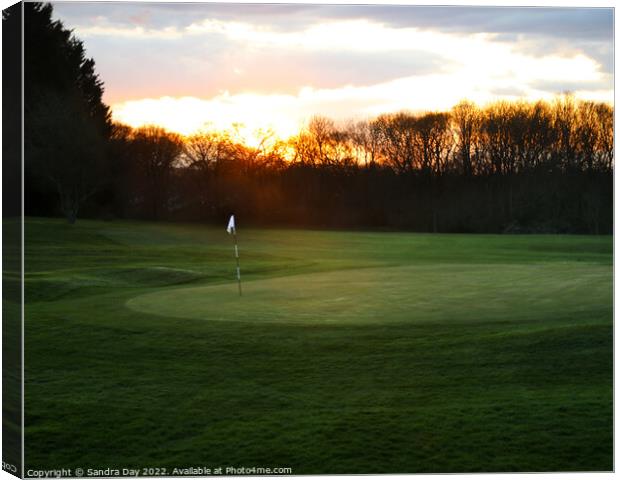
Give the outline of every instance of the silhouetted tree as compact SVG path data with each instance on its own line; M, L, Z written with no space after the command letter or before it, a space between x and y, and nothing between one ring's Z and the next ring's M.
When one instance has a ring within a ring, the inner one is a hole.
M83 45L61 22L52 20L52 5L26 2L24 6L24 89L26 189L29 193L26 199L26 212L36 211L41 207L30 203L37 198L37 191L53 189L58 195L61 210L71 223L75 221L80 205L93 194L102 181L100 165L105 154L105 144L111 132L109 108L102 102L103 84L94 70L94 61L86 57Z
M598 144L596 152L599 168L603 171L609 172L612 170L614 151L614 115L613 108L606 104L602 103L598 103L596 106L596 114L600 131L598 138Z
M570 133L575 155L572 164L564 160L561 128L565 105L561 102L496 102L480 108L467 102L449 112L385 114L367 121L340 124L322 117L315 118L287 143L277 140L271 131L257 132L252 145L244 144L239 132L205 131L183 139L153 127L134 130L115 125L112 150L124 150L114 165L126 165L120 172L132 171L130 182L114 182L128 189L129 214L166 219L213 220L234 209L251 222L325 226L369 226L413 229L427 231L497 232L610 232L612 223L613 109L605 104L574 101L574 107ZM468 151L471 171L464 169L464 151ZM470 140L466 142L458 135L464 130Z
M354 156L358 162L361 161L364 166L368 168L374 168L379 159L380 133L376 123L377 122L365 120L364 121L350 122L347 128L348 136L351 140L354 151Z
M41 96L38 105L32 109L29 123L30 131L28 151L29 167L51 182L59 198L61 211L70 223L75 223L81 205L95 193L105 180L104 173L105 146L103 138L86 111L81 108L83 106L79 100L66 96L61 97L55 93L48 93Z
M5 217L21 215L21 169L22 153L21 138L22 134L21 127L22 106L21 49L16 47L21 40L21 2L2 10L2 49L4 70L2 80L3 101L2 105L3 133L2 151L3 189L3 213Z
M577 167L577 138L576 134L577 120L577 106L573 94L563 94L554 101L553 109L554 113L554 127L557 133L558 148L555 153L563 169L573 169Z
M162 128L154 126L146 126L136 130L132 137L132 150L137 168L137 172L144 181L137 183L137 193L141 193L145 202L149 207L151 219L159 219L168 209L172 182L173 166L178 161L183 148L182 138L177 134L169 132Z
M477 144L480 125L480 114L476 105L471 102L466 101L462 101L452 109L452 115L454 126L458 140L458 147L459 159L463 174L467 176L472 174L474 170L474 164L477 159Z
M385 161L399 173L403 174L413 172L415 165L415 127L416 117L406 112L401 112L394 114L387 114L381 115L376 119L375 123L380 135L380 149Z

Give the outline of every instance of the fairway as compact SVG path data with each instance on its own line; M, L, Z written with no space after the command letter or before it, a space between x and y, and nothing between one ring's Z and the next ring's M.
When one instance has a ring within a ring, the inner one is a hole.
M58 220L26 219L26 315L25 336L26 468L47 469L69 464L89 468L227 466L291 467L294 473L357 473L612 470L612 237L578 236L442 235L403 233L238 228L244 296L237 292L232 240L222 227L160 223L79 221L72 226Z

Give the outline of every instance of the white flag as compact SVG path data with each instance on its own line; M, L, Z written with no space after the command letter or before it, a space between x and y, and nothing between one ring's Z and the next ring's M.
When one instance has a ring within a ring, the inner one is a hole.
M226 231L230 234L236 233L234 215L231 215L228 224Z

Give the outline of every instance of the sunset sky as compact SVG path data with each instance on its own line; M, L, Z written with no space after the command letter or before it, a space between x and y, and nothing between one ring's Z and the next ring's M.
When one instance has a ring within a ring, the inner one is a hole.
M316 113L338 119L367 118L383 112L406 110L420 111L447 109L465 97L481 104L496 99L543 99L568 90L583 98L613 102L613 14L612 9L447 7L314 5L94 3L54 3L55 15L83 41L105 84L105 101L112 107L114 118L134 126L151 122L185 134L201 128L227 128L237 121L247 133L260 128L272 128L282 137L295 133L303 122Z

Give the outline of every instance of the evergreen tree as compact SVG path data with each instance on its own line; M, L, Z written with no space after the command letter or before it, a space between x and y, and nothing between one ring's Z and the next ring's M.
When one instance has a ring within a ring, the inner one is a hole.
M84 46L60 21L52 19L53 7L49 4L24 2L24 86L26 197L26 214L51 214L49 205L51 194L56 195L62 212L71 223L75 221L80 205L95 193L105 179L105 148L111 132L110 108L102 102L103 83L96 72L94 60L86 57Z

